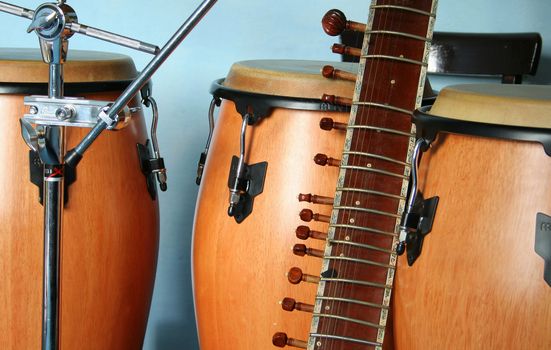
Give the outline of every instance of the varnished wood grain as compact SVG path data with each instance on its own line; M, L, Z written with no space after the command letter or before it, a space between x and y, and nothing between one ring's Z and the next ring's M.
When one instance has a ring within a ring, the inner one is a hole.
M293 254L293 245L301 241L294 235L297 226L306 224L299 219L300 209L309 208L328 215L332 207L299 202L297 195L305 192L328 196L333 195L338 169L318 166L312 161L315 153L337 154L341 152L344 134L337 131L326 132L320 129L319 122L325 116L340 122L346 121L348 113L302 111L277 108L256 126L247 128L247 163L269 162L263 194L256 197L252 214L240 224L226 214L228 205L228 176L231 157L239 153L239 134L241 119L232 101L223 101L199 193L194 226L194 293L201 350L260 349L271 349L274 332L285 331L292 338L307 339L312 314L299 311L288 312L283 310L279 302L289 296L298 302L313 303L317 285L302 282L293 286L287 279L286 274L292 266L300 266L304 273L318 275L322 264L319 258L307 256L301 257ZM327 224L311 221L308 225L313 230L326 232ZM322 250L325 241L308 239L308 247ZM332 82L321 80L317 90L334 89ZM352 85L347 88L351 94Z
M62 239L61 274L61 316L60 337L61 349L140 349L144 338L155 273L158 243L158 203L150 198L138 163L136 144L147 139L143 116L137 115L124 130L103 133L93 145L77 168L77 181L69 187L69 201L64 211ZM0 285L0 348L9 350L40 349L41 340L43 232L43 208L38 201L38 188L29 181L28 148L21 138L19 120L24 112L22 95L0 95L0 134L1 138L0 161L3 166L0 176L0 273L3 281ZM74 147L89 129L72 128L67 131L67 147ZM110 92L89 96L94 99L112 100L119 94Z
M423 155L421 164L420 189L426 198L433 196L440 197L432 231L425 239L421 256L411 268L402 257L399 261L394 297L395 338L398 348L419 349L551 349L551 288L543 280L543 260L534 250L536 216L538 212L551 214L551 161L540 144L535 143L456 135L440 135L429 151ZM492 103L492 89L486 89L487 99L478 98L459 100L457 105L441 100L434 113L462 119L462 113L470 109L471 117L481 121L500 118L491 114L487 104ZM541 108L524 104L522 119ZM496 114L508 105L495 105ZM509 104L513 110L516 102L513 97ZM481 100L485 105L477 108ZM502 96L501 103L507 103Z

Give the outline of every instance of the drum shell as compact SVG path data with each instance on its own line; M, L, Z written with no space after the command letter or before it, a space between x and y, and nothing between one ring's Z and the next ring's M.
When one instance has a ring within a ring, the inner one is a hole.
M311 239L305 242L298 240L294 232L298 225L307 225L313 230L326 232L327 224L313 222L307 223L301 222L298 214L305 207L328 216L332 207L299 202L297 198L299 193L310 193L333 197L339 168L316 166L313 161L315 153L323 153L334 157L342 152L344 133L335 131L327 132L319 128L320 118L329 117L339 122L347 122L349 113L345 112L308 111L274 108L269 116L256 125L247 129L247 164L268 161L264 192L255 198L252 214L239 225L227 214L229 190L227 186L231 157L239 154L239 135L242 118L236 111L233 101L223 100L198 196L194 225L193 252L194 296L201 349L271 349L271 339L274 332L285 331L292 338L307 339L312 314L298 311L288 312L281 309L280 301L287 296L309 304L314 302L317 285L306 283L291 285L285 275L292 266L300 267L304 273L319 275L322 259L307 256L302 258L292 253L293 244L303 243L312 248L323 249L325 242Z
M440 134L429 151L424 154L420 165L419 188L425 198L440 197L432 231L425 238L421 255L412 267L407 267L404 258L400 259L395 283L394 302L394 334L397 347L411 349L544 349L551 348L551 289L543 279L543 260L534 250L537 212L551 214L551 159L545 154L541 145L536 143L451 134Z
M61 276L60 349L140 349L143 342L152 294L157 258L159 221L158 202L150 197L139 165L136 143L145 143L147 136L143 114L135 114L127 127L117 132L106 131L94 143L78 166L76 182L69 186L69 198L63 214L61 249ZM19 118L24 115L23 95L1 94L0 109L4 112L0 122L1 138L3 145L0 149L0 162L6 166L0 177L0 194L2 201L0 212L0 271L5 281L0 288L1 311L0 324L0 349L39 349L41 342L43 239L43 208L38 201L38 188L29 181L29 151L21 137ZM67 149L74 147L90 130L82 128L67 128ZM87 98L113 101L121 91L84 94Z

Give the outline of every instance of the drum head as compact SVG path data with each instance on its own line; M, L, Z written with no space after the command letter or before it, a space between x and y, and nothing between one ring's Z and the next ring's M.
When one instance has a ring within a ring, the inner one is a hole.
M551 128L551 86L535 85L480 84L464 84L444 88L440 93L430 113L435 115L453 119L494 124L540 128Z
M68 56L67 61L64 65L64 78L66 83L107 82L132 80L137 74L134 64L130 57L124 55L102 52L71 50ZM48 64L44 63L39 49L23 49L5 48L0 50L0 84L5 83L48 83L49 68Z
M299 98L320 99L323 94L331 94L350 98L353 94L355 82L342 80L329 79L322 76L321 70L324 65L331 65L337 69L357 74L358 64L350 63L296 60L251 60L234 63L228 75L223 84L226 87L236 90L268 95L295 97Z

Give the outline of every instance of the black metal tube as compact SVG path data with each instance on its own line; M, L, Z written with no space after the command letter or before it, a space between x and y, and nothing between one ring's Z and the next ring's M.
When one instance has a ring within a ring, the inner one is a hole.
M114 120L119 112L123 109L147 82L160 66L185 38L189 33L206 14L218 0L205 0L199 6L159 52L116 100L109 109L108 118ZM93 142L108 126L106 122L102 120L97 124L75 148L67 153L66 158L66 164L73 167L77 165L84 153Z
M61 217L63 193L63 178L59 177L47 178L45 173L44 182L44 255L43 278L43 301L42 346L42 350L57 350L59 347L59 306L60 278L59 274L61 230Z

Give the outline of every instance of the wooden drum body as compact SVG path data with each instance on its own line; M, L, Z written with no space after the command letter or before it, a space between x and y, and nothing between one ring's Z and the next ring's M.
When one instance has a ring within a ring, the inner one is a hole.
M298 225L308 225L311 229L326 232L327 224L315 222L305 223L300 221L299 212L308 207L323 214L330 214L332 205L322 206L299 202L297 198L299 193L312 193L330 197L334 195L338 168L317 166L312 159L318 153L336 156L342 152L344 133L336 131L324 131L319 128L320 118L329 117L338 122L347 122L349 113L314 110L302 110L278 107L256 125L248 127L246 137L248 164L268 162L263 192L255 198L252 213L240 224L227 214L229 193L228 178L232 156L239 156L241 119L232 100L223 100L211 145L198 197L194 227L193 257L194 265L194 295L201 350L240 349L245 350L272 349L272 334L284 328L291 337L306 339L310 328L311 313L297 311L291 312L283 311L279 301L286 297L293 297L298 301L313 302L318 285L306 283L293 285L288 282L286 274L292 266L301 266L305 272L317 275L321 268L321 260L313 257L301 257L293 254L293 244L302 243L294 234ZM320 75L323 62L289 61L247 61L234 64L223 85L228 89L237 91L237 95L264 94L267 100L289 97L295 102L307 102L319 105L323 93L351 96L354 83L327 80ZM309 239L307 246L323 250L325 242ZM351 70L353 66L347 65L339 68Z
M404 258L400 259L395 284L394 303L394 334L397 348L409 349L551 349L551 281L544 281L544 258L535 250L551 252L551 240L549 229L541 233L547 241L536 243L536 229L543 224L536 225L537 213L551 214L551 159L540 143L515 140L510 138L538 140L539 135L551 134L551 88L538 86L468 85L443 89L431 111L431 115L443 116L460 128L439 133L431 148L423 154L420 166L419 189L425 198L440 196L432 231L425 237L421 255L410 268ZM443 119L436 117L422 125L424 131Z
M65 207L62 224L60 342L61 349L141 349L146 328L155 275L158 244L158 202L150 197L140 167L136 147L136 143L145 143L148 136L142 114L134 114L129 124L123 130L103 132L77 167L77 181L68 187L68 201ZM0 51L0 109L2 113L0 120L1 145L0 150L0 162L5 165L0 177L0 273L4 281L0 284L0 349L39 349L41 343L43 240L43 209L38 200L38 188L29 181L29 150L21 136L19 120L25 112L22 98L28 94L47 94L48 66L41 61L38 51L19 49ZM65 66L66 96L85 96L90 99L113 101L136 74L134 63L126 56L100 53L72 51ZM82 128L67 128L67 149L74 147L90 130Z

